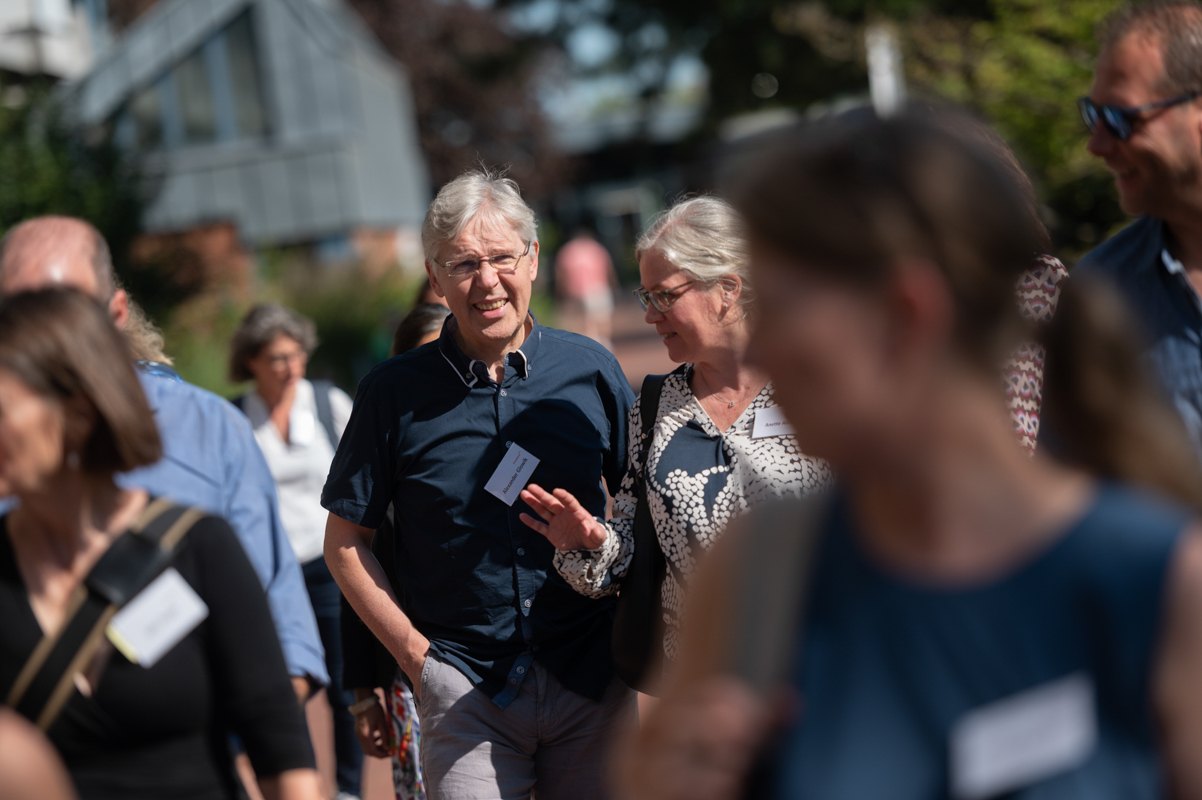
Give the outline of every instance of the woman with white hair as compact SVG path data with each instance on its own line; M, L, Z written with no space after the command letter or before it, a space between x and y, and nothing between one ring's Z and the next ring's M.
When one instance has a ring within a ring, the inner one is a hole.
M775 402L772 385L763 371L746 360L753 289L748 277L748 248L740 218L726 201L704 196L683 201L662 214L640 240L637 249L642 287L634 292L646 311L645 319L662 336L671 359L682 366L663 378L657 397L649 379L629 416L629 463L609 522L592 517L563 489L550 493L532 483L521 496L543 519L522 515L525 523L547 537L557 549L555 568L577 591L590 597L617 593L632 564L640 481L666 567L660 590L664 621L663 656L674 661L683 589L700 554L711 547L728 523L754 505L770 498L801 496L826 489L833 481L826 463L801 453ZM654 405L653 423L644 431L642 405Z

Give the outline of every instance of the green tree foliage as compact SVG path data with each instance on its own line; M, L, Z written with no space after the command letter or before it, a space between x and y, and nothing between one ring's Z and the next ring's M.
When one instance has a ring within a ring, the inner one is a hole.
M1058 252L1072 261L1124 221L1109 177L1101 163L1086 151L1087 134L1076 108L1076 99L1088 91L1097 50L1094 34L1099 23L1120 4L1120 0L989 0L967 4L894 1L890 7L873 7L858 0L847 0L827 10L817 3L787 5L777 10L773 25L782 35L799 37L830 57L863 64L863 31L867 23L890 24L899 35L909 87L914 95L950 100L973 109L996 126L1018 154L1042 190L1046 217Z
M1117 0L1062 0L1050 3L1037 0L991 0L991 18L981 19L924 14L901 25L909 81L927 92L968 105L990 120L1011 143L1043 187L1051 229L1057 246L1071 258L1089 248L1125 219L1117 205L1110 177L1100 162L1086 151L1087 134L1076 108L1076 98L1088 92L1096 56L1095 27L1120 4Z
M732 115L779 107L801 111L851 96L867 97L868 82L863 41L868 24L890 24L899 36L911 95L952 100L972 108L996 126L1017 152L1042 191L1050 227L1059 252L1072 259L1093 245L1123 221L1108 173L1084 148L1087 136L1076 109L1075 99L1088 91L1096 50L1094 29L1121 0L725 0L614 0L606 5L580 0L579 7L604 9L598 14L623 35L626 63L634 65L653 57L665 62L686 49L699 54L710 71L710 108L700 138L712 139L718 123ZM666 29L658 54L648 54L638 33L651 25ZM773 76L770 92L754 82L761 72Z
M129 245L140 230L142 204L136 167L110 140L99 132L83 136L68 125L50 89L36 85L0 87L5 103L0 106L0 230L5 231L26 218L47 214L61 214L82 217L96 226L110 244L119 273L128 263Z

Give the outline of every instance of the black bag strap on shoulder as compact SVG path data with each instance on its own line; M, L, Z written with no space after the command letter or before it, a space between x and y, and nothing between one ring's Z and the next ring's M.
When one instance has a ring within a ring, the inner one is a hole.
M311 380L314 391L316 406L317 417L325 431L334 450L338 448L340 438L335 427L330 395L334 385L331 381L323 380Z
M658 541L647 498L646 477L647 462L664 383L669 375L652 375L645 378L639 400L641 429L639 448L640 469L635 480L636 510L633 525L633 556L622 581L615 613L611 644L612 659L619 677L630 687L648 694L655 694L657 682L648 675L650 665L656 662L654 655L662 640L662 585L666 575L667 564Z
M330 394L334 386L333 382L326 380L312 380L317 417L325 432L333 448L337 450L340 441L340 437L335 426ZM230 399L230 402L244 414L246 413L245 405L248 394L243 394Z
M119 610L167 568L179 543L205 513L199 509L177 506L164 499L156 499L149 504L136 522L109 547L70 599L65 620L54 635L43 637L35 647L9 691L5 703L33 722L44 732L49 729L73 693L75 675L89 666L104 640L107 626Z

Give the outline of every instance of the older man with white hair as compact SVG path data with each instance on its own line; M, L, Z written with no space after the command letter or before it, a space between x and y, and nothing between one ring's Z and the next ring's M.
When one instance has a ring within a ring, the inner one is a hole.
M444 186L427 211L422 235L430 284L452 310L439 340L381 364L363 380L322 497L327 510L326 559L350 603L394 656L418 697L426 789L431 800L484 800L522 798L590 800L604 798L606 745L620 726L633 718L633 695L614 675L609 649L613 600L581 597L555 573L552 546L518 518L531 510L517 495L529 481L571 493L592 516L606 513L604 484L616 490L624 467L627 413L634 397L614 355L588 338L540 326L528 311L539 255L535 218L513 181L485 172L470 172ZM369 545L390 504L395 509L397 598Z

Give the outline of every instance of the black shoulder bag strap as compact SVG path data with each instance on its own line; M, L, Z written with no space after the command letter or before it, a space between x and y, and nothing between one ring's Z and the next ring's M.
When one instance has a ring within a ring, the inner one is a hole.
M75 675L88 667L104 640L107 626L120 609L166 569L178 544L205 512L198 509L177 506L163 498L151 502L132 526L111 545L70 599L65 621L54 635L43 637L31 653L7 695L6 703L47 732L71 696Z
M648 675L648 667L655 662L655 648L662 646L662 585L665 578L667 565L658 541L647 498L646 477L647 461L663 386L668 375L652 375L645 378L639 400L641 429L640 446L640 469L635 479L636 509L633 525L633 556L622 581L615 613L611 644L612 658L619 677L630 687L648 694L655 694L658 682Z
M335 426L330 396L330 392L334 385L331 381L323 380L311 380L314 392L317 417L325 432L333 448L337 450L340 439ZM243 394L230 399L231 403L245 414L246 410L245 405L248 394Z
M317 416L327 435L334 450L338 449L340 438L335 427L330 397L330 393L334 385L331 381L324 380L312 380L315 397Z

